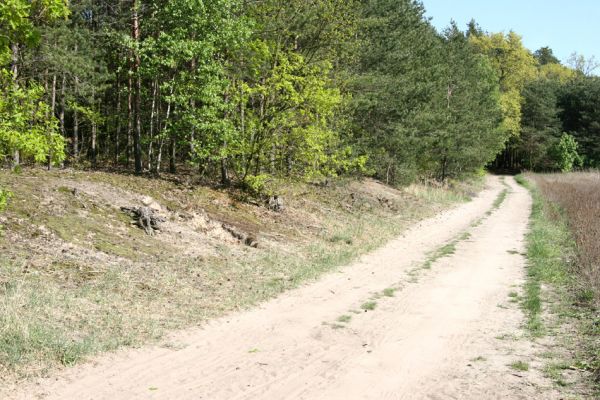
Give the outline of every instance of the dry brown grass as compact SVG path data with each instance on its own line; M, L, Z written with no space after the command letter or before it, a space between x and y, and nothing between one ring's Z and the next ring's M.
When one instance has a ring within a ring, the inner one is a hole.
M564 212L574 237L578 255L578 261L575 266L580 287L589 290L589 296L593 296L595 305L600 307L600 172L580 172L578 173L531 175L545 198L559 205L560 209Z

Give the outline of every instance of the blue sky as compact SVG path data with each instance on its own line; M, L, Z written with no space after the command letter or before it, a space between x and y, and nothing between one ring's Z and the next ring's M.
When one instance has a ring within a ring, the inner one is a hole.
M587 57L595 56L598 62L600 57L600 0L501 0L421 0L426 9L426 15L432 18L433 25L440 30L447 26L452 18L462 30L473 17L485 31L496 32L512 30L522 36L524 45L533 51L544 46L550 46L558 58L565 62L574 51Z

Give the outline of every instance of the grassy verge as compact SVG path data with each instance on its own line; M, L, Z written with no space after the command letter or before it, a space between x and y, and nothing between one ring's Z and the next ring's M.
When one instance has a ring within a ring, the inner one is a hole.
M369 180L363 182L343 181L324 186L289 184L282 191L287 210L278 214L240 200L226 191L162 180L102 173L26 171L18 176L0 170L0 184L15 193L2 217L6 234L0 238L0 335L0 381L12 382L32 376L44 375L55 368L76 363L91 354L158 341L169 330L195 325L228 312L247 308L350 262L358 256L378 247L401 232L412 223L468 199L467 193L475 190L464 184L454 189L417 186L398 191ZM175 230L150 237L131 225L111 200L126 198L132 205L139 195L148 194L162 204ZM260 247L253 249L216 234L202 224L206 215L213 221L224 221L241 230L259 235Z
M533 200L530 227L527 237L527 250L528 266L522 306L527 318L527 329L533 337L552 335L559 337L564 354L555 355L545 368L546 374L561 386L571 385L562 377L565 371L575 369L589 371L596 375L595 391L600 390L597 381L599 365L598 360L600 349L598 339L600 331L597 312L589 300L588 289L582 287L577 265L578 251L571 226L567 216L557 202L550 200L546 192L542 192L536 183L535 177L528 179L521 175L515 178L517 182L529 190ZM577 330L565 328L573 325ZM581 302L584 297L588 297L586 301Z
M522 304L527 316L527 328L533 336L540 336L544 334L545 330L542 318L543 307L542 292L542 285L546 284L563 287L569 283L568 261L573 257L574 249L572 238L566 222L561 218L556 206L545 201L538 189L522 176L517 176L515 180L530 191L533 200L530 224L530 229L527 235L527 254L528 262L527 277Z

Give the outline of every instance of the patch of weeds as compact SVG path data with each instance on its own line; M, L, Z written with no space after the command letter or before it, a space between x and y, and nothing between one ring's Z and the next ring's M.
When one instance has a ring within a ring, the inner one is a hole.
M503 203L505 201L508 194L508 189L503 189L495 200L492 206L492 210L495 210L499 208Z
M527 316L527 321L526 325L530 333L535 337L543 336L546 330L541 318L542 309L541 286L543 282L555 285L564 285L569 281L565 255L572 253L573 246L569 231L564 221L557 221L549 218L549 213L555 213L557 209L552 209L554 206L544 201L539 191L519 176L516 180L530 190L533 200L532 210L530 220L530 229L526 236L528 265L527 272L527 280L524 287L524 295L521 304Z
M486 358L482 356L479 356L470 360L473 362L483 362L488 360Z
M373 301L369 301L367 302L366 302L361 305L361 309L362 309L366 311L371 311L375 309L377 305L377 302Z
M469 225L472 227L477 227L481 225L484 219L485 218L479 217L481 218L478 218Z
M545 376L553 380L558 386L565 387L569 385L569 384L565 379L563 375L563 371L568 370L573 368L566 362L558 362L556 363L550 363L545 366L543 371Z
M473 236L468 232L464 232L459 238L458 240L461 241L467 240L471 238Z
M512 291L507 295L511 298L518 298L518 296L519 296L517 292L513 291Z
M352 318L352 316L350 315L344 314L346 315L342 315L336 319L338 320L337 321L341 323L348 323Z
M506 334L502 334L495 337L498 340L507 340L514 341L518 340L518 338L517 336L513 334L505 333Z
M253 348L249 350L248 353L258 353L259 351L259 349L257 348Z
M57 189L58 192L67 194L71 194L73 193L73 189L70 188L65 186L59 186Z
M427 258L423 263L419 269L431 269L434 263L440 259L456 253L456 246L460 241L465 240L472 236L467 232L461 234L453 240L438 248L429 254ZM419 267L414 270L414 275L418 274ZM410 272L409 275L414 276Z
M357 314L361 314L362 312L358 310L354 309L349 310L350 313Z
M383 290L383 295L387 297L394 297L397 289L392 287L391 287Z
M339 243L341 242L346 244L349 245L353 244L353 239L349 234L345 233L337 233L335 234L329 238L329 241L333 243Z
M514 370L524 372L529 370L529 364L526 362L520 361L516 361L508 365Z
M538 354L539 357L548 359L552 359L556 357L557 357L556 353L549 351L545 351Z

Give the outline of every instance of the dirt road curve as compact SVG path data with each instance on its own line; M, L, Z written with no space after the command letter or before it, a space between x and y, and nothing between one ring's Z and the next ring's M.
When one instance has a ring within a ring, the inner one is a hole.
M328 275L318 282L287 293L257 309L213 321L202 328L176 334L170 340L173 346L129 350L100 358L93 363L66 371L58 378L40 381L15 398L74 399L277 399L506 399L559 398L536 371L518 372L508 366L511 362L526 359L535 351L528 341L509 339L521 335L522 314L517 305L509 303L509 292L519 290L524 276L523 243L530 207L530 195L511 180L491 177L486 190L473 201L415 226L399 238L355 263ZM429 253L458 238L454 254L439 259L428 268L421 268ZM486 216L498 194L507 187L509 193L500 207ZM376 293L374 310L364 311L360 307ZM393 297L380 294L388 287L398 288ZM335 322L341 315L351 315L350 322ZM477 226L471 226L481 217L485 218Z

